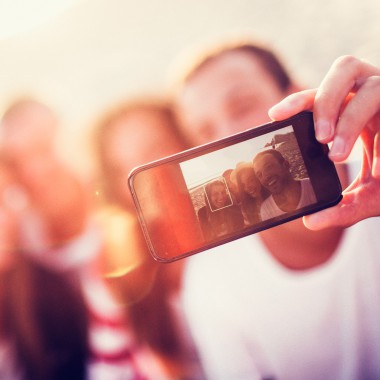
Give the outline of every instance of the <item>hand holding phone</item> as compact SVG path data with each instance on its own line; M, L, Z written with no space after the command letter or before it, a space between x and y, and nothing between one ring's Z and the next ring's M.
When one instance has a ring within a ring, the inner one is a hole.
M360 135L363 149L361 172L357 178L343 193L343 200L337 206L309 216L305 217L304 221L307 227L315 230L337 226L350 226L366 218L380 215L380 94L379 90L380 78L380 69L366 62L350 56L344 56L335 61L326 75L318 89L306 90L291 95L275 106L269 112L272 119L280 120L307 109L313 110L316 127L316 135L318 140L323 143L332 143L330 158L335 162L339 162L347 158Z
M312 112L304 112L286 120L269 123L249 130L139 167L132 171L129 178L129 184L146 241L154 258L163 262L170 262L289 221L336 204L341 200L341 187L334 165L328 157L328 146L318 142L315 137Z

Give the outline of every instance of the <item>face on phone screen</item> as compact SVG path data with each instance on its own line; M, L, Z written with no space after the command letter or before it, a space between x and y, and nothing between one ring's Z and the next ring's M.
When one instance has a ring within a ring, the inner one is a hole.
M131 187L146 240L154 257L161 261L172 261L265 229L332 205L340 200L341 192L340 184L333 165L327 156L327 147L320 144L315 140L312 118L308 113L286 122L273 123L185 152L137 169L131 175Z

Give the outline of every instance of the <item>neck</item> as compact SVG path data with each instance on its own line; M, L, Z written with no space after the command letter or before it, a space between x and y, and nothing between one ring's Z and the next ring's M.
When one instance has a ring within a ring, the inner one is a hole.
M273 194L273 198L278 207L282 210L286 212L292 211L296 209L300 199L301 195L301 187L300 182L293 180L288 181L287 185L281 193L277 194Z
M301 219L296 220L270 229L260 233L260 237L272 256L280 263L287 268L295 270L301 270L310 269L322 264L331 258L338 246L343 233L343 229L334 228L317 231L308 230L303 224Z

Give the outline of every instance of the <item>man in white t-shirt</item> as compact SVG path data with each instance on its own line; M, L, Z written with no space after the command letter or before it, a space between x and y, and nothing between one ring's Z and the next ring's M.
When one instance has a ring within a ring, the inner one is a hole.
M184 300L189 322L209 379L225 380L280 379L300 380L380 379L380 248L377 237L380 226L379 218L360 220L380 215L380 162L378 145L379 127L379 93L374 85L379 83L380 70L356 58L344 57L336 61L318 90L309 90L295 94L299 89L289 77L278 59L267 49L252 43L242 43L215 49L185 75L176 97L177 108L183 131L194 146L239 132L268 121L268 109L286 97L277 107L271 109L271 117L278 119L289 117L305 109L314 109L317 140L326 143L332 142L330 157L335 163L345 160L358 136L362 134L366 157L359 176L344 193L339 205L306 217L261 232L199 254L189 261L186 270ZM348 173L344 164L337 167L344 188L349 184ZM348 106L341 108L346 99Z
M316 202L316 197L309 178L298 180L294 179L290 171L290 167L289 163L280 152L274 149L270 149L259 153L253 158L253 167L256 175L262 185L272 194L262 203L260 212L262 221L281 215L287 212L291 212Z

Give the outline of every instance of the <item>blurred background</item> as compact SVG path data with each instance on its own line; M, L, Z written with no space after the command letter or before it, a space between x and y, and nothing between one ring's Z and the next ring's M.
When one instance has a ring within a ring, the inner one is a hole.
M189 47L221 36L240 33L249 34L270 43L284 59L290 69L303 84L316 87L334 59L341 54L355 54L380 66L380 46L378 40L380 33L380 2L376 0L321 0L315 1L293 0L237 0L233 1L207 0L184 1L180 0L141 0L137 2L130 0L0 0L0 112L14 99L21 95L34 95L51 105L58 113L63 127L60 139L61 150L76 167L84 172L91 167L86 150L88 131L103 111L116 102L138 94L162 92L167 87L173 65Z

